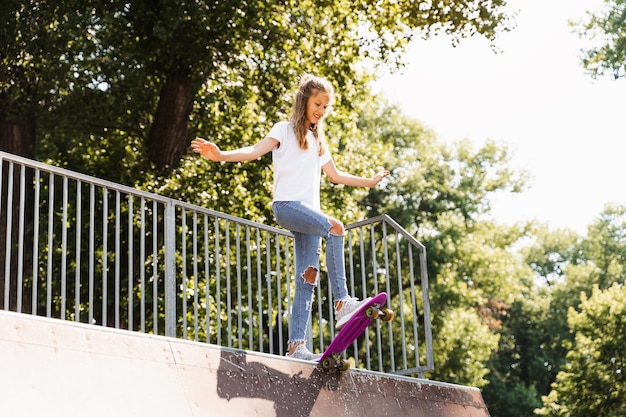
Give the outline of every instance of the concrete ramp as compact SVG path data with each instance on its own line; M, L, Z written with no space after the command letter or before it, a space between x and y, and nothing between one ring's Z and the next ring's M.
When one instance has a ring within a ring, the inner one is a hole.
M357 370L339 374L324 373L312 364L269 355L232 350L204 344L0 311L0 415L9 417L58 416L178 416L223 416L232 417L268 416L287 417L310 416L378 416L481 417L490 416L477 389L417 379L398 377Z

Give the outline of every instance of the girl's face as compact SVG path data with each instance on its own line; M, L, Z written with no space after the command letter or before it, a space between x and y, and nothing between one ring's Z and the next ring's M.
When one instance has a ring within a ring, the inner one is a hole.
M324 117L325 113L331 102L331 98L329 94L325 92L320 92L309 97L306 106L306 118L309 125L316 124Z

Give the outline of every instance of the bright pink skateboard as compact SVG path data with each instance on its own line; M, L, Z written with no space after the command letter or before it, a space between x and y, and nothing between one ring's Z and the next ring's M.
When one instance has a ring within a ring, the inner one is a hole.
M323 370L328 371L335 369L342 371L347 371L350 367L350 363L342 358L344 352L367 328L375 319L379 318L384 321L391 321L395 315L393 311L384 307L387 298L387 294L383 292L375 296L361 307L349 320L342 328L332 341L319 360L319 362Z

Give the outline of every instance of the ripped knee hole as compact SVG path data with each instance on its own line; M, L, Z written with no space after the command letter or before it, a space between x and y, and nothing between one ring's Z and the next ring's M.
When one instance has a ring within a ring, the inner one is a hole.
M310 266L303 272L302 277L306 283L313 285L317 284L318 271L315 267L311 266Z

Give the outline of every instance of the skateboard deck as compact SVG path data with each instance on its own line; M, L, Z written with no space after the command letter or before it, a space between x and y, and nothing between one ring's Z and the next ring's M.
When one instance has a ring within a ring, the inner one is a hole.
M335 369L341 371L349 370L350 363L341 357L345 351L368 327L375 319L379 318L385 321L389 321L393 319L394 315L393 311L384 307L387 299L387 294L383 292L378 294L362 305L359 309L340 330L320 358L319 363L326 372Z

